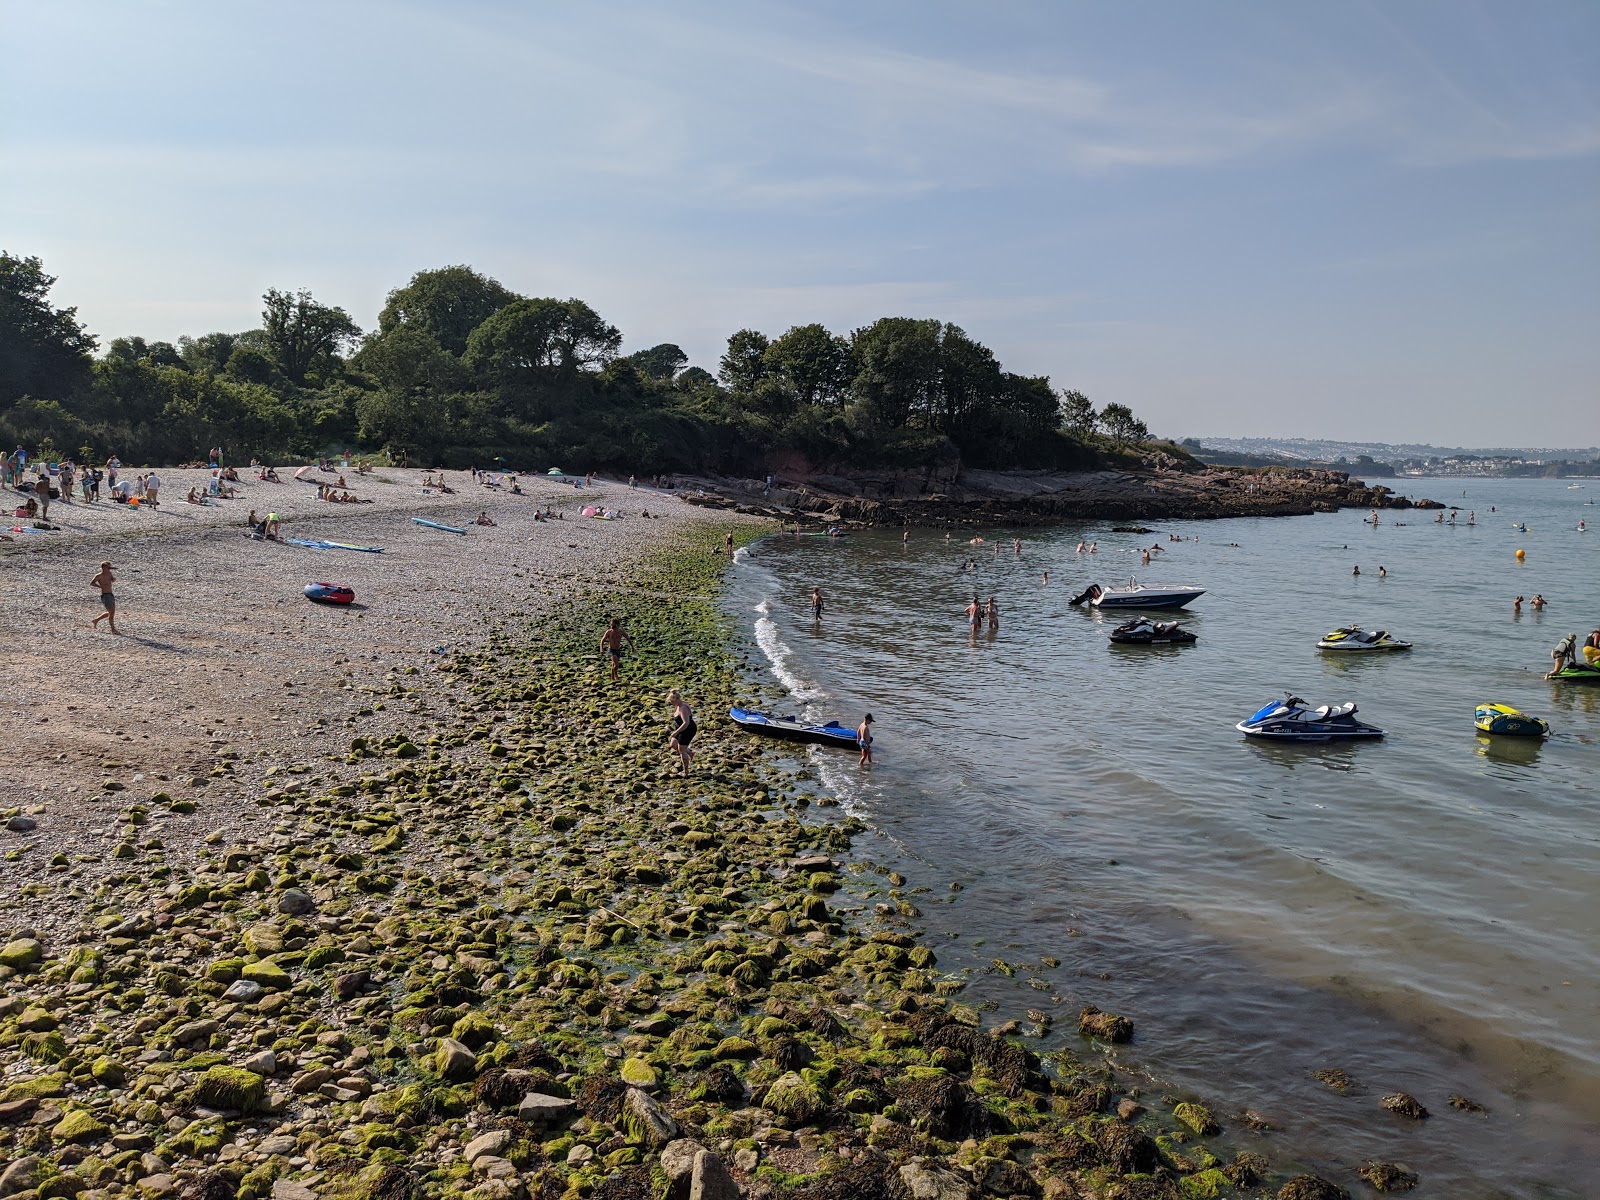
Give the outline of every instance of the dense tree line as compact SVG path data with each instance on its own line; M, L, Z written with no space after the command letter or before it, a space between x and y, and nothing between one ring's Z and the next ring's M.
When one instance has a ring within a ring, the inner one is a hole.
M716 374L690 364L681 348L668 343L623 356L621 333L581 299L525 298L466 265L423 271L388 296L375 330L364 333L344 309L320 302L307 292L267 291L259 328L161 342L128 335L100 348L71 309L51 306L53 284L39 260L0 253L0 439L92 461L114 453L129 462L187 462L222 444L232 459L286 460L354 448L452 467L494 461L644 472L708 470L757 475L795 457L819 467L911 466L954 461L999 468L1091 465L1121 445L1146 441L1148 432L1126 407L1110 403L1098 412L1080 392L1058 392L1047 377L1008 373L989 350L954 324L889 316L843 336L812 323L772 336L747 328L731 335Z

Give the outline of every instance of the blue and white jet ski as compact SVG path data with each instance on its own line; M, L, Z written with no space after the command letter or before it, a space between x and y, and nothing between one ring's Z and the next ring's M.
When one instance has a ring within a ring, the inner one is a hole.
M1356 705L1352 703L1336 706L1311 707L1303 700L1290 694L1285 700L1270 702L1244 721L1237 724L1236 728L1247 736L1267 740L1320 743L1341 740L1377 739L1384 736L1383 730L1359 721L1355 717Z
M804 742L854 750L859 747L856 729L831 721L826 724L808 723L795 716L780 717L732 706L729 710L729 718L747 732L788 740Z

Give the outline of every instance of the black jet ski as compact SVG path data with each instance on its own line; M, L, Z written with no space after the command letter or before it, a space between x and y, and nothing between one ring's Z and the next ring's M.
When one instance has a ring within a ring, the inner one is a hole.
M1153 621L1147 618L1140 618L1117 627L1109 634L1110 642L1129 645L1170 645L1191 644L1197 641L1198 636L1175 621Z
M729 710L729 718L747 732L783 739L824 745L853 750L859 749L856 729L832 721L822 725L804 722L796 716L779 717L731 706Z

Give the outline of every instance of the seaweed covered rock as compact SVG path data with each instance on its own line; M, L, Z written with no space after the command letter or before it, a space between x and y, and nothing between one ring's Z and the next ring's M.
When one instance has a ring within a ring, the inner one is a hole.
M585 1078L574 1099L576 1108L590 1119L607 1123L614 1123L621 1111L622 1104L629 1090L626 1084L613 1077L601 1074L592 1074Z
M1175 1106L1173 1114L1179 1121L1200 1136L1212 1136L1221 1132L1221 1127L1207 1107L1198 1103L1184 1102Z
M907 1075L891 1081L890 1088L900 1106L911 1119L916 1128L931 1136L946 1140L958 1140L988 1132L988 1112L969 1086L952 1076L943 1073L936 1075Z
M195 1096L196 1103L215 1109L253 1112L260 1108L265 1098L265 1081L261 1076L250 1070L222 1065L216 1065L207 1069L197 1085Z
M1090 1004L1081 1010L1079 1016L1079 1031L1085 1036L1103 1039L1116 1043L1125 1043L1131 1040L1133 1033L1133 1023L1128 1018L1107 1013Z
M1429 1117L1428 1110L1414 1097L1407 1093L1399 1092L1383 1096L1380 1102L1384 1108L1404 1118L1415 1120L1422 1120Z
M1159 1163L1159 1149L1155 1141L1140 1129L1116 1120L1096 1120L1088 1132L1103 1153L1108 1164L1120 1174L1140 1173L1145 1174L1154 1171Z
M1308 1174L1302 1174L1291 1178L1283 1184L1276 1194L1276 1200L1350 1200L1349 1194L1342 1188L1320 1177Z
M780 1077L768 1087L762 1106L792 1125L809 1125L825 1112L826 1099L821 1089L794 1071Z
M743 1101L745 1093L744 1083L728 1064L714 1064L702 1073L689 1089L688 1099L736 1105Z
M679 1137L680 1129L676 1121L648 1094L636 1088L627 1088L621 1105L620 1122L630 1144L659 1149Z
M1392 1163L1379 1161L1365 1163L1358 1171L1359 1176L1377 1191L1384 1192L1408 1191L1419 1185L1418 1175Z

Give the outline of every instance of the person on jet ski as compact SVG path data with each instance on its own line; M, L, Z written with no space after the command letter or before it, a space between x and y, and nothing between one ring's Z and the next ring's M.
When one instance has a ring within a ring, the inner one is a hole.
M1587 664L1591 666L1600 666L1600 628L1596 628L1583 642L1583 653Z
M1576 633L1570 633L1550 652L1554 664L1551 670L1544 678L1549 679L1553 678L1560 672L1565 669L1576 665L1575 656L1575 649L1577 642Z

